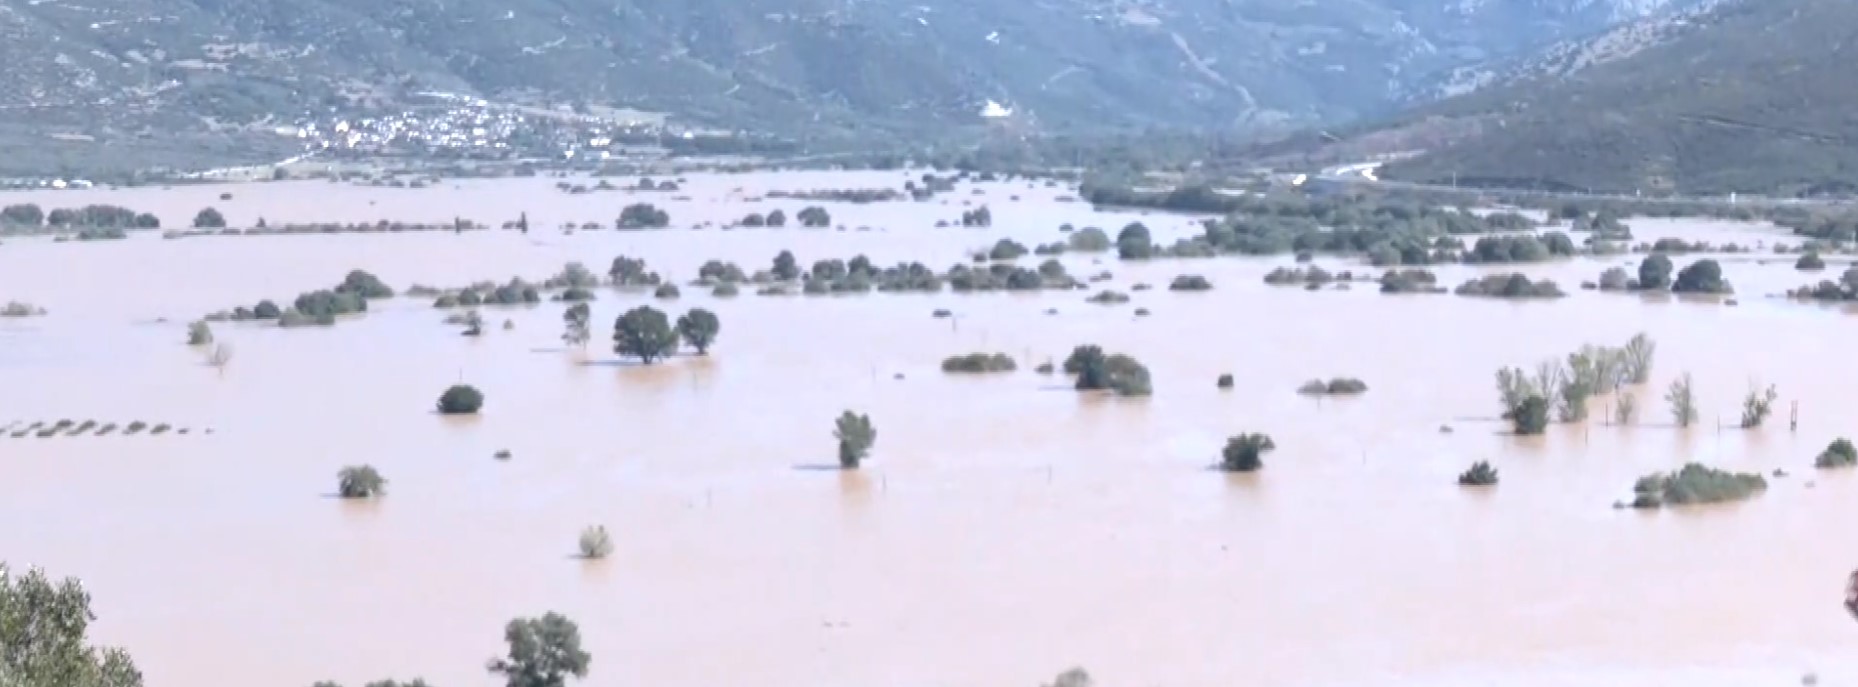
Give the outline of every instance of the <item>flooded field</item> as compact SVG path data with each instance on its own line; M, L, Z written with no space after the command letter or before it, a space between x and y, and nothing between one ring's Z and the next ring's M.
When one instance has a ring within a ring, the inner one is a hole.
M188 435L0 439L0 559L83 578L95 599L97 641L127 647L154 685L237 687L421 676L438 685L484 685L507 620L556 609L578 622L593 663L589 685L1032 686L1075 664L1108 685L1725 685L1858 684L1858 626L1838 603L1858 555L1858 474L1814 471L1811 459L1836 436L1858 434L1850 408L1857 320L1848 311L1765 297L1819 279L1766 252L1722 258L1741 305L1576 290L1625 256L1500 268L1433 267L1446 287L1495 270L1551 277L1572 295L1545 303L1271 287L1261 277L1291 257L1120 262L1110 255L1062 257L1073 275L1112 270L1111 288L1156 284L1120 307L1086 304L1084 291L715 298L695 287L673 302L602 288L586 360L561 346L561 304L486 309L487 334L466 339L424 298L397 298L329 329L215 324L236 357L221 371L184 344L186 323L207 312L329 286L359 267L397 286L547 276L572 259L600 271L626 253L681 283L712 257L761 270L784 248L801 262L865 254L880 265L915 259L941 270L1004 236L1030 245L1062 239L1057 227L1148 223L1162 244L1195 231L1193 216L1096 212L1024 182L964 185L946 201L824 205L846 230L688 228L812 202L747 200L770 190L900 186L902 173L691 177L680 193L563 195L546 179L457 182L419 191L308 183L0 195L0 203L123 204L178 226L211 204L235 223L469 219L497 226L526 212L535 231L74 241L8 238L0 248L0 298L43 305L49 316L0 321L0 421L159 421L195 429ZM1594 420L1519 439L1499 419L1494 370L1563 356L1584 343L1617 345L1641 331L1659 342L1651 383L1635 389L1644 419L1629 428ZM1640 475L1694 461L1741 471L1789 471L1756 500L1731 506L1644 512L1612 509ZM616 315L646 301L675 314L699 305L719 314L723 331L711 354L644 367L616 362L608 342ZM1155 376L1151 399L1090 397L1030 368L1088 342L1140 358ZM847 408L871 414L879 435L871 461L858 473L833 472L832 419ZM1639 219L1637 238L1792 242L1772 227ZM645 200L670 211L670 231L561 233L560 222L611 222L625 204ZM1230 434L1272 434L1264 471L1234 476L1210 470ZM386 498L361 504L330 498L341 466L374 464L389 480ZM1704 412L1699 426L1674 428L1660 395L1682 372L1694 373ZM1020 372L968 377L941 373L944 356L1000 351L1020 359ZM1779 387L1778 418L1753 432L1733 428L1752 381ZM461 379L485 391L484 413L460 420L432 413L438 392ZM1348 399L1297 396L1304 379L1359 376L1371 391ZM595 563L575 559L577 533L598 523L615 534L615 554ZM1500 487L1465 491L1454 479L1477 459L1501 470ZM934 228L985 202L993 228ZM1166 282L1184 272L1208 277L1211 292L1169 293Z

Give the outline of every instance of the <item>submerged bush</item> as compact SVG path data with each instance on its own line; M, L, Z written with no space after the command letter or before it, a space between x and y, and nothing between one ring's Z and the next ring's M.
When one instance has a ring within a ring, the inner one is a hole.
M1815 460L1815 466L1822 469L1841 468L1851 467L1858 464L1858 449L1850 440L1841 437L1833 441Z
M1805 254L1800 257L1795 264L1795 268L1799 270L1820 270L1825 268L1826 264L1816 250Z
M1499 478L1498 471L1485 461L1478 461L1458 477L1458 484L1465 486L1489 486L1498 484Z
M1338 377L1326 382L1319 379L1312 379L1299 387L1298 393L1308 395L1353 395L1365 393L1368 388L1364 381L1353 378L1344 378Z
M1016 370L1016 363L1011 357L1003 353L990 354L977 352L965 355L951 356L942 362L942 371L950 373L979 373L1010 372Z
M369 465L343 467L338 474L338 493L342 498L351 499L371 498L384 495L386 481L375 468Z
M1121 396L1146 396L1153 393L1148 369L1133 358L1122 354L1105 354L1100 347L1092 345L1077 346L1063 364L1066 373L1077 375L1076 390L1110 390Z
M1175 291L1204 291L1212 289L1212 285L1205 277L1198 275L1181 275L1174 278L1170 284L1169 289Z
M610 536L604 525L597 525L586 528L580 535L578 545L581 557L590 560L602 559L610 555L614 547Z
M480 391L470 385L454 385L443 392L437 403L438 412L448 415L469 414L474 414L479 411L483 403L483 396Z
M1220 469L1230 472L1252 472L1263 468L1262 457L1265 453L1275 450L1276 446L1272 438L1263 434L1249 433L1230 437L1222 452Z
M1635 498L1631 505L1635 508L1656 508L1667 506L1715 503L1747 499L1765 490L1768 485L1762 475L1751 473L1733 473L1704 466L1693 462L1672 473L1654 473L1641 478L1634 485Z
M835 421L833 436L838 441L838 458L842 469L857 469L868 455L871 448L874 444L877 433L868 415L860 414L847 410Z
M1457 295L1502 298L1557 298L1565 295L1553 281L1546 279L1531 281L1526 275L1516 273L1505 275L1491 275L1465 282L1454 291Z
M1225 373L1218 376L1216 383L1217 388L1222 389L1231 389L1234 385L1234 376L1229 373Z
M1129 302L1131 298L1127 295L1113 290L1106 289L1087 298L1087 302L1106 305L1121 304Z

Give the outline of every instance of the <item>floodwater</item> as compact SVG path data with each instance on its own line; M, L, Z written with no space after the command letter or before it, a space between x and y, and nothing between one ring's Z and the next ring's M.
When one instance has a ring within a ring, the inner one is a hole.
M526 211L536 232L134 239L93 244L10 239L0 246L0 297L42 304L49 317L0 322L0 420L159 421L195 429L191 435L0 439L0 558L83 578L95 598L97 640L129 648L154 686L237 687L420 676L446 686L495 684L482 669L509 618L559 610L580 623L596 685L1031 686L1077 664L1108 685L1725 685L1858 684L1858 627L1840 605L1846 574L1858 564L1858 474L1816 473L1810 461L1834 436L1858 434L1848 410L1857 320L1846 310L1762 297L1811 280L1783 258L1744 256L1726 263L1740 306L1576 291L1618 257L1525 267L1575 293L1554 303L1268 287L1260 277L1290 258L1167 260L1138 265L1067 256L1073 274L1114 270L1113 288L1157 284L1122 307L1087 305L1082 292L714 298L694 287L668 308L711 307L724 325L712 354L645 368L612 363L605 324L649 295L602 291L586 357L560 349L560 305L491 310L485 337L465 339L422 299L397 299L331 329L290 330L230 322L214 328L236 355L222 372L184 344L184 323L206 312L330 285L358 267L397 285L546 276L571 259L599 270L627 253L682 281L709 257L760 269L783 247L801 258L918 259L940 269L1005 235L1030 244L1060 239L1059 223L1117 228L1135 217L1052 200L1061 191L1013 183L964 186L945 203L825 204L847 231L686 229L803 201L743 202L763 189L897 185L902 174L691 177L681 195L558 194L549 179L458 182L418 191L306 183L0 195L0 203L122 203L178 225L211 204L235 222L506 220ZM1584 343L1618 344L1643 330L1660 344L1637 427L1555 425L1545 438L1509 438L1495 419L1494 369L1561 356ZM1637 476L1694 461L1745 471L1790 471L1757 500L1731 506L1648 513L1614 510ZM1135 355L1153 370L1156 395L1139 401L1083 396L1030 368L1086 342ZM858 474L808 468L834 461L830 422L845 408L870 413L880 433L872 461ZM561 233L544 227L610 218L641 198L669 208L675 231ZM1234 477L1208 470L1227 436L1253 430L1276 438L1264 472ZM1772 243L1786 238L1771 227L1639 220L1638 234ZM1705 410L1700 427L1674 429L1659 398L1672 377L1693 372ZM391 482L376 504L329 499L340 466L375 464ZM942 357L980 350L1014 354L1021 372L976 378L940 374ZM1756 432L1729 428L1752 381L1778 385L1777 418ZM462 378L488 395L481 417L448 420L430 412L439 391ZM1361 398L1317 400L1293 393L1305 378L1360 376L1372 389ZM578 532L597 523L616 534L616 554L591 564L573 558ZM1504 483L1488 492L1459 489L1454 477L1476 459L1498 466ZM993 229L934 229L966 202L990 204ZM1192 229L1190 216L1143 216L1163 242ZM1208 276L1213 292L1169 293L1164 284L1181 272ZM1449 287L1481 270L1436 268Z

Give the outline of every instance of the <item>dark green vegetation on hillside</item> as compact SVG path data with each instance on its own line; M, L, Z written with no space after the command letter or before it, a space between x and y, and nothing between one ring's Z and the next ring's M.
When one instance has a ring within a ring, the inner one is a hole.
M1441 103L1405 120L1414 135L1425 129L1471 132L1445 148L1384 168L1381 177L1434 183L1613 192L1750 193L1852 193L1858 186L1858 91L1850 88L1851 65L1858 62L1858 4L1843 0L1763 0L1726 3L1671 39L1624 58L1588 67L1571 77L1534 79Z

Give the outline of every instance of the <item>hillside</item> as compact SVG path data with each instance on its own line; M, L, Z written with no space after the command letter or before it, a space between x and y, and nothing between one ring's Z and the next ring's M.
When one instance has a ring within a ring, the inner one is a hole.
M0 142L28 141L29 156L0 167L89 166L101 159L135 163L143 150L164 161L190 151L211 159L248 148L261 157L289 147L265 132L309 113L391 111L419 92L438 91L524 104L619 107L664 114L694 125L756 130L800 137L925 135L984 124L979 114L990 100L1013 110L1014 124L1030 131L1132 130L1146 128L1272 129L1382 114L1450 69L1505 59L1693 0L1325 0L931 0L0 0Z
M1431 147L1425 154L1385 167L1382 178L1441 183L1455 178L1459 184L1619 192L1742 193L1849 193L1858 186L1858 97L1851 65L1858 63L1858 4L1847 0L1728 0L1713 9L1677 23L1631 27L1559 53L1563 57L1505 83L1431 105L1395 124L1355 137ZM1606 50L1627 34L1645 37L1626 50Z

